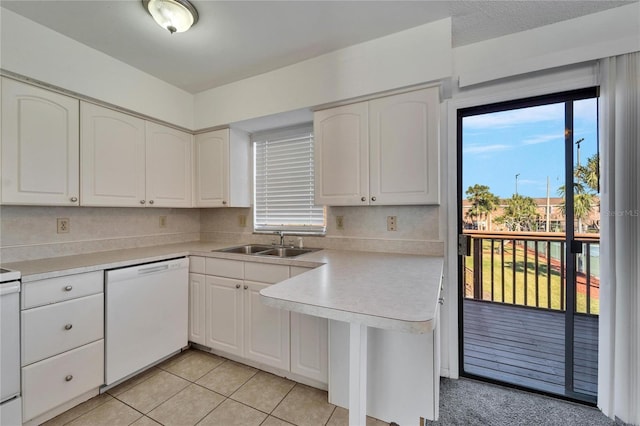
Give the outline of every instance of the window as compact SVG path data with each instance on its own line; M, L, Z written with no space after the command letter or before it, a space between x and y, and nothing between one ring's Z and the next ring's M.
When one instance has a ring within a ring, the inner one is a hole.
M326 228L325 207L314 205L314 155L312 126L308 126L254 135L252 139L254 143L254 231L263 232L286 231L300 233L324 234Z

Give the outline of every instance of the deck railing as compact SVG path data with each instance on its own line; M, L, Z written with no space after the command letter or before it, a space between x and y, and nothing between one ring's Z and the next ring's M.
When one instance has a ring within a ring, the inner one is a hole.
M471 256L465 257L465 297L480 300L539 308L564 311L566 306L565 236L561 233L543 232L488 232L467 230L463 233L470 236L472 245ZM599 314L599 234L578 234L575 239L582 243L582 254L576 254L576 312L595 315Z

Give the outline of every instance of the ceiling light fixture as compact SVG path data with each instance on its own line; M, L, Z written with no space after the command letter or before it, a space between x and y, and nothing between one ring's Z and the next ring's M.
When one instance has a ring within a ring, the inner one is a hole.
M172 34L176 32L185 32L198 21L198 13L194 6L187 0L142 0L143 4L145 8L153 18L157 24L166 29Z

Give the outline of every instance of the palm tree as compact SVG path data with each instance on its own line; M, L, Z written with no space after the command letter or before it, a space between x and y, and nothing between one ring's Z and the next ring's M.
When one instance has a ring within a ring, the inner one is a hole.
M467 189L465 193L469 202L471 203L471 207L468 211L466 215L472 219L475 218L483 218L488 219L488 230L491 230L491 214L497 207L499 203L499 198L494 194L490 192L490 188L485 185L475 184Z
M595 153L592 157L588 158L586 166L577 166L575 173L577 180L584 183L591 191L595 193L599 193L599 154Z
M599 155L596 153L587 160L586 166L577 166L575 171L574 194L574 216L578 222L578 233L583 233L583 221L588 218L596 200L596 196L599 191ZM566 216L565 191L564 185L558 189L558 194L564 199L560 205L560 209L563 215Z
M574 182L574 204L573 209L574 217L578 222L578 233L583 233L583 220L588 218L594 204L595 194L589 192L581 182ZM563 184L558 190L559 195L563 198L563 200L559 207L563 215L566 217L565 190L565 186Z

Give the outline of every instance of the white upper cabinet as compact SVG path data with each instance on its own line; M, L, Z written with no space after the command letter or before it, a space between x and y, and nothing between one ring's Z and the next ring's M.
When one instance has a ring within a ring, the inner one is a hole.
M315 202L319 205L367 205L369 189L369 146L368 103L364 102L320 111L314 113L315 160Z
M86 206L114 206L125 207L142 206L146 205L145 192L145 120L85 102L81 102L81 205Z
M192 135L164 126L150 122L146 122L146 198L148 206L161 207L192 207Z
M87 206L152 207L192 207L192 135L119 112L81 101L81 205Z
M316 112L314 116L314 127L316 139L316 203L330 205L392 205L415 204L439 204L439 89L435 87Z
M1 204L35 205L51 205L68 206L79 205L79 100L5 78L2 79L1 182Z
M223 129L196 135L194 142L194 199L193 206L198 207L250 207L250 143L248 134L232 129Z

